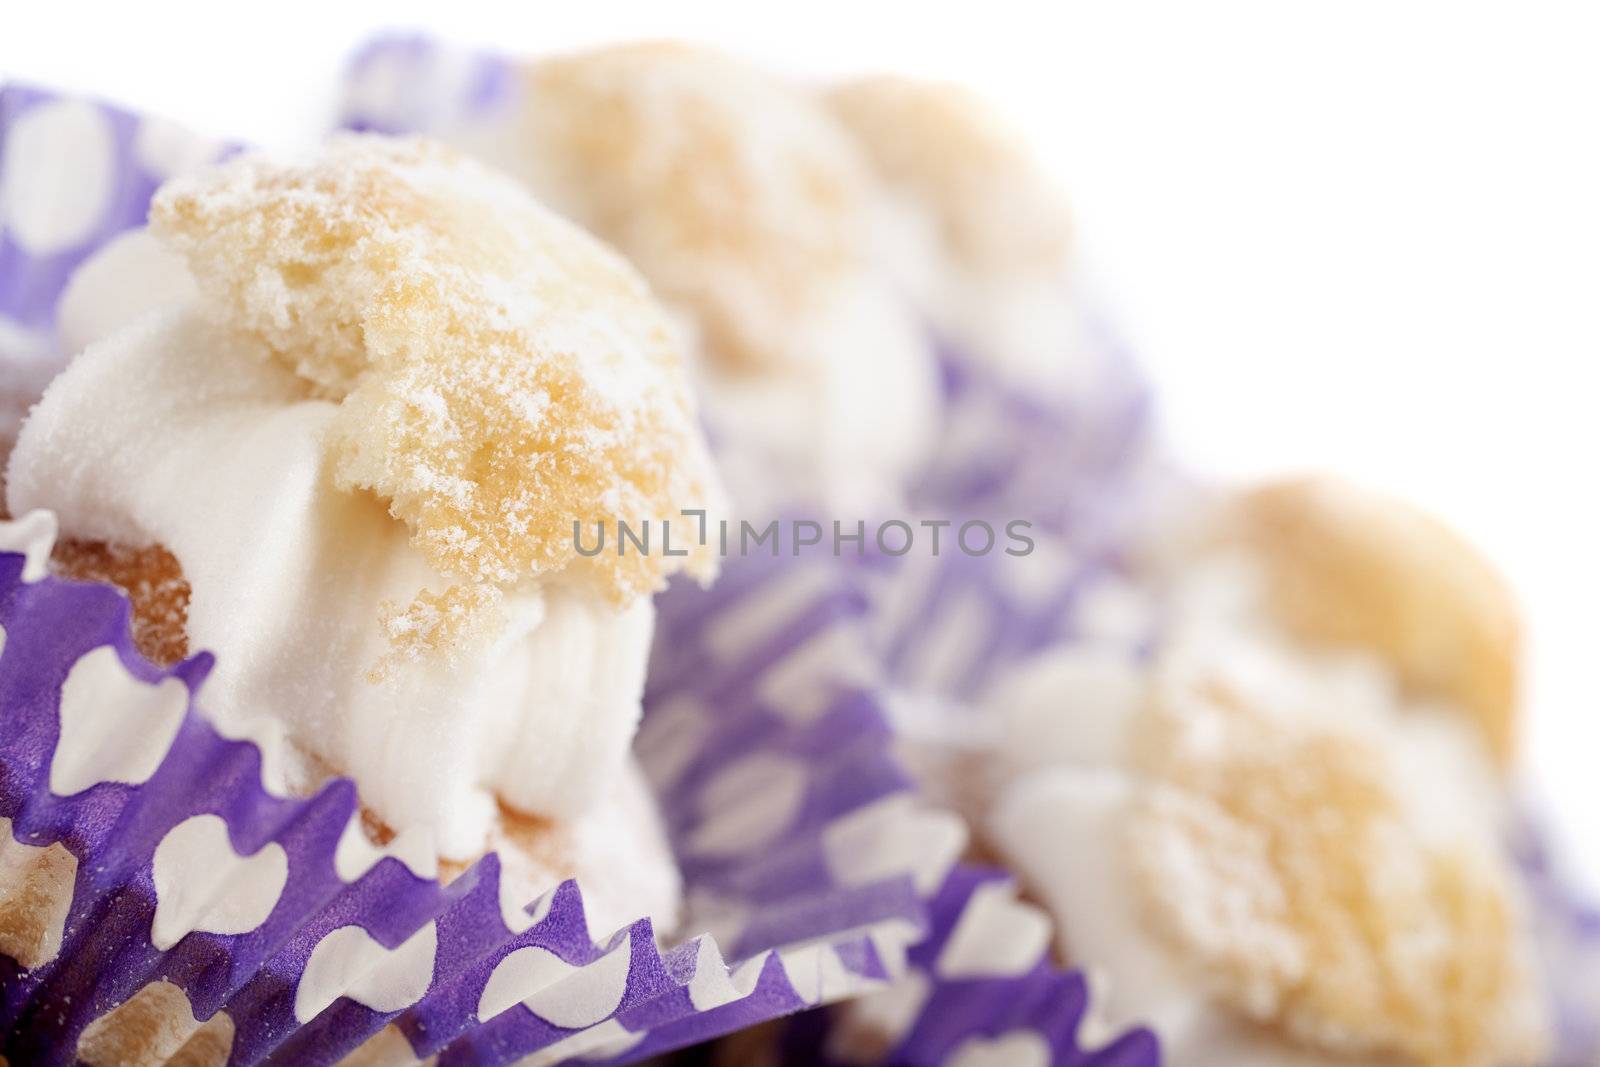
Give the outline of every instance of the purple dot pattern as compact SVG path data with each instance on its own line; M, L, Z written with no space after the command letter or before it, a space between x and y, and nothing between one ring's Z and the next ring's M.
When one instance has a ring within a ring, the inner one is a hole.
M273 797L262 788L257 746L219 736L193 704L213 660L204 652L164 672L139 658L128 639L128 602L108 586L57 580L22 581L22 556L0 554L0 623L7 637L0 658L0 810L20 845L64 844L78 862L60 951L32 971L0 956L0 1048L11 1063L72 1063L83 1029L152 982L163 979L183 989L198 1020L225 1011L235 1030L229 1064L332 1064L387 1026L397 1027L418 1057L437 1055L441 1064L503 1064L565 1041L574 1053L626 1046L613 1062L628 1062L884 983L922 928L925 908L903 876L859 882L822 860L817 838L831 819L905 788L869 701L854 693L804 731L744 720L759 713L719 706L719 744L659 794L676 839L692 838L706 816L695 782L719 757L771 750L806 765L807 797L773 841L710 864L684 863L690 899L711 896L746 915L729 955L702 937L659 952L647 919L615 932L588 929L579 886L569 881L529 907L538 920L520 933L507 928L499 902L497 857L489 854L448 887L416 875L395 858L384 858L350 884L340 877L333 856L358 806L354 783L339 778L303 800ZM63 682L80 657L109 644L132 677L150 686L175 677L190 691L190 708L154 775L137 786L105 781L67 798L50 792ZM191 933L163 953L150 940L158 895L152 874L154 851L174 826L205 812L221 817L240 856L277 844L288 857L288 879L265 921L244 934ZM343 996L305 1023L295 1018L295 991L313 950L331 931L356 924L383 948L394 949L432 922L438 946L425 994L403 1010L380 1012ZM520 1003L484 1021L476 1015L495 966L516 950L537 946L573 967L565 981L582 982L585 969L625 940L630 948L625 991L615 1009L593 1027L559 1027ZM835 729L854 742L841 752L821 738ZM830 625L827 609L810 612L808 626Z

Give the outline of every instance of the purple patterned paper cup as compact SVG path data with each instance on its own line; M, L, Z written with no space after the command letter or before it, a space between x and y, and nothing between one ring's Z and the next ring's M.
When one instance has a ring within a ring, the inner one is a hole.
M1153 445L1154 408L1152 391L1107 325L1093 322L1086 325L1082 349L1075 357L1089 365L1088 380L1073 388L1043 393L1022 388L959 347L936 343L942 375L944 407L938 445L911 497L927 513L1029 520L1038 531L1081 549L1095 551L1117 544L1172 476L1162 468Z
M360 814L354 784L338 779L307 799L273 797L262 786L256 745L219 736L194 705L212 661L204 652L167 671L152 667L131 648L127 600L107 585L62 581L44 574L52 523L45 512L0 528L0 574L0 714L0 817L7 821L6 920L0 924L0 1028L10 1063L163 1062L185 1050L214 1063L331 1063L359 1050L464 1064L559 1061L578 1054L622 1063L882 984L897 973L924 920L914 872L883 858L921 851L928 841L868 695L845 687L806 724L773 719L755 701L719 701L716 744L681 747L683 728L653 709L639 748L683 861L692 925L715 922L724 941L702 935L662 952L646 919L614 933L587 929L580 887L570 881L525 908L501 898L497 857L490 854L448 887L414 873L402 858L358 843ZM833 626L835 594L819 586L802 619L783 630L790 641ZM731 779L760 818L730 815L719 794ZM652 701L679 702L701 689L665 682ZM749 785L751 768L783 782L776 799ZM759 688L768 668L741 658L734 669ZM161 1047L137 1044L158 1017Z
M1087 555L1069 548L1066 539L1041 535L1034 559L953 554L933 559L904 559L861 571L870 604L868 634L894 697L897 754L918 780L920 792L971 820L981 820L994 743L976 706L1009 669L1050 648L1084 640L1114 641L1140 655L1152 639L1152 621L1128 591L1121 561L1110 550ZM1036 1067L1155 1067L1162 1061L1158 1041L1148 1029L1110 1033L1094 1014L1095 991L1085 972L1061 968L1052 959L1053 924L1041 909L1017 899L1017 887L1008 874L964 863L955 867L930 903L931 934L910 952L911 974L887 990L786 1025L779 1046L783 1063L873 1064L914 1066L1008 1064Z
M1149 1031L1107 1032L1094 1018L1092 985L1083 973L1064 969L1051 962L1052 923L1038 908L1017 899L1016 884L1003 872L939 861L916 865L915 882L929 915L929 934L908 952L909 975L827 1012L805 1013L774 1034L734 1042L709 1053L710 1063L733 1064L757 1053L775 1063L850 1065L1016 1064L1037 1067L1159 1067L1159 1047ZM835 717L853 704L847 694L860 684L860 696L903 703L914 673L893 651L940 640L928 629L957 609L955 598L975 598L965 609L997 618L1021 606L976 558L908 580L908 562L871 558L827 568L849 576L854 595L831 608L850 617L807 633L803 621L815 614L804 588L822 576L783 561L765 560L767 570L787 577L740 588L758 569L745 559L731 582L708 595L726 599L697 615L682 615L690 602L668 598L661 615L665 634L684 629L701 635L689 651L667 640L652 668L652 684L683 694L676 679L693 677L704 700L649 717L641 743L721 761L702 744L710 729L710 708L722 705L729 682L742 693L741 670L704 669L702 665L732 647L765 648L809 669L783 672L786 684L761 696L778 718L812 720L823 706ZM1049 588L1015 629L1004 630L983 657L993 663L1015 662L1039 644L1072 632L1083 614L1084 593L1098 584L1101 568L1093 565ZM877 722L818 723L820 737L848 738L864 730L892 729L896 754L913 768L903 709ZM926 825L919 851L938 841L958 851L966 834L950 835L942 808L920 812ZM906 614L897 625L883 598L910 589ZM680 738L676 744L660 745L656 731ZM775 865L792 872L797 862L780 856ZM918 793L939 800L924 778ZM760 880L777 889L788 876ZM840 695L841 704L822 698L826 691ZM910 855L892 865L912 865Z
M843 572L796 561L731 567L718 590L672 589L660 599L661 634L637 755L655 792L685 878L688 931L711 931L662 951L647 920L616 931L588 929L579 885L568 882L533 903L501 898L498 859L491 854L447 886L417 872L405 855L366 843L354 784L337 779L309 798L278 798L262 788L258 748L217 734L200 709L211 656L203 652L166 671L141 660L128 638L128 601L111 586L59 580L45 573L54 517L36 512L0 526L0 963L0 1054L10 1063L380 1063L627 1062L880 986L904 970L906 950L924 931L927 901L961 848L962 830L949 816L924 810L889 750L889 732L872 679L830 651L847 645L864 603ZM60 368L53 332L55 306L74 267L105 241L144 222L145 203L161 177L148 142L160 141L164 165L178 170L224 151L215 141L191 139L115 108L27 89L0 89L7 214L0 220L0 303ZM87 159L97 205L79 188L56 221L19 221L19 209L54 211L40 189L71 178Z
M911 952L912 973L891 987L831 1010L799 1017L787 1027L779 1045L784 1063L853 1067L863 1064L975 1067L999 1063L1012 1067L1157 1067L1161 1061L1157 1039L1147 1030L1136 1030L1118 1035L1106 1033L1092 1014L1093 985L1082 972L1064 970L1050 963L1051 922L1038 908L1017 899L1016 886L1004 872L963 864L953 871L931 904L931 934Z
M462 120L490 116L512 100L517 87L515 64L509 58L488 52L455 47L421 34L392 34L375 38L354 55L346 72L341 126L359 131L400 134L436 132Z

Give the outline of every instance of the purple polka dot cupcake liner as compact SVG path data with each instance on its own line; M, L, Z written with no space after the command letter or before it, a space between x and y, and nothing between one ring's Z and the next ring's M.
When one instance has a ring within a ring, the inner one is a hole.
M488 51L463 48L420 34L388 34L371 39L352 57L344 80L341 125L352 130L399 135L434 131L464 119L491 115L512 102L518 86L517 70L513 58Z
M931 934L910 952L911 973L885 991L872 993L830 1011L796 1017L779 1042L784 1062L848 1067L865 1063L888 1065L1004 1064L1008 1067L1157 1067L1162 1062L1158 1042L1148 1029L1110 1035L1092 1016L1093 986L1083 972L1064 970L1050 963L1051 922L1038 908L1018 899L1016 885L1006 872L963 863L953 871L930 904Z
M1042 909L1019 898L1017 881L1005 871L963 862L952 870L929 903L930 935L909 953L911 973L886 990L788 1023L776 1044L783 1064L881 1065L1027 1065L1031 1067L1156 1067L1163 1061L1157 1036L1142 1027L1119 1033L1105 1026L1096 1012L1096 986L1087 973L1055 963L1052 921ZM1082 639L1105 589L1118 583L1123 567L1113 551L1075 552L1061 539L1049 539L1025 570L1016 559L963 555L887 560L858 571L869 604L866 636L898 705L896 752L918 779L920 791L949 809L966 811L961 786L963 753L977 756L991 743L974 725L974 704L1007 670L1049 648ZM1120 627L1136 649L1150 639L1142 617Z
M26 330L47 336L53 328L56 302L71 275L88 256L118 234L145 221L150 198L161 183L177 173L224 156L237 147L194 134L165 120L145 117L117 108L24 85L0 86L0 130L4 130L6 202L4 224L0 229L0 311L9 330Z
M1110 551L1149 508L1172 475L1161 466L1153 446L1154 404L1151 390L1106 323L1089 322L1080 359L1092 366L1091 382L1054 396L1043 396L1013 385L961 348L936 341L944 405L938 443L911 497L923 511L986 517L1001 522L1022 518L1043 534L1086 551Z
M1113 599L1127 576L1119 554L1107 547L1095 552L1075 551L1060 539L1037 538L1033 552L1020 559L994 555L903 558L866 574L864 581L874 604L870 630L888 676L897 687L966 703L984 693L1004 672L1039 652L1083 638L1089 630L1108 630L1137 651L1152 641L1154 622L1139 610L1120 611Z
M966 851L966 826L939 803L920 807L917 851L893 865L914 868L913 880L926 907L927 935L908 950L906 976L830 1011L803 1013L776 1033L738 1040L709 1054L714 1063L739 1063L754 1053L785 1064L1004 1064L1157 1067L1161 1061L1157 1040L1149 1031L1108 1032L1096 1020L1093 985L1084 973L1061 968L1052 960L1052 923L1040 909L1019 899L1016 884L1006 872L952 861ZM702 633L697 652L666 642L651 669L652 685L677 690L676 706L647 718L642 744L672 733L682 753L706 753L702 738L711 736L712 709L745 688L737 673L704 668L703 659L724 653L730 642L767 646L769 655L785 647L792 662L834 664L832 670L809 670L762 697L787 717L827 705L814 686L861 685L877 699L897 699L914 679L898 654L911 655L910 645L939 642L923 622L958 609L950 597L981 597L965 607L999 618L1023 606L976 558L934 567L912 579L905 561L873 557L843 566L817 558L823 570L765 558L761 565L778 580L753 581L760 572L754 556L708 594L662 601L663 626ZM1057 583L986 654L998 662L1012 661L1071 630L1084 584L1093 581L1099 567L1057 575ZM821 629L804 641L791 631L811 611L805 589L828 571L846 576L851 595L837 603L850 623ZM883 601L915 589L918 608L897 626ZM903 727L887 710L879 722L826 731L836 739L862 727L900 732ZM677 678L695 678L700 700L684 700ZM890 736L904 760L903 736ZM678 614L686 609L701 612L695 619Z
M717 743L683 748L685 703L705 691L663 679L654 685L639 755L663 808L686 877L690 926L717 930L661 951L647 919L614 932L588 928L580 886L568 881L533 903L504 899L493 853L447 886L413 872L405 859L364 842L354 783L335 779L309 798L278 798L262 787L257 746L220 735L197 708L212 658L203 652L166 671L151 666L131 647L127 600L109 586L60 580L43 573L53 525L45 512L0 527L0 624L6 637L0 657L0 817L5 820L6 911L0 921L0 1023L9 1063L261 1063L410 1062L434 1056L440 1064L633 1060L881 985L899 972L926 919L913 875L896 857L924 852L928 833L885 744L887 735L869 694L845 686L803 722L719 690ZM817 585L817 598L780 639L803 642L836 625L835 593ZM762 664L737 655L726 666L757 688L768 675ZM743 801L735 816L721 799L732 787ZM771 776L772 789L750 788L754 776Z

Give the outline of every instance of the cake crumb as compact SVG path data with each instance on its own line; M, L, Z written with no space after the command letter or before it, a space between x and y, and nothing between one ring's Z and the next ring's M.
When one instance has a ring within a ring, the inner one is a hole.
M423 590L406 606L387 600L379 606L379 624L388 639L391 653L371 669L368 680L379 683L401 662L431 654L448 656L471 640L487 638L498 632L501 619L498 609L500 598L495 588L482 584L456 584L439 593Z
M140 654L157 666L169 667L188 657L187 616L191 589L177 560L162 546L132 547L103 542L62 538L54 545L49 563L54 574L74 580L112 583L126 594L131 604L130 637Z

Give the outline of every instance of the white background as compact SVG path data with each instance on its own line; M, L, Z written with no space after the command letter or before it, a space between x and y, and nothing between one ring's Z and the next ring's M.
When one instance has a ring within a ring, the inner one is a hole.
M1161 387L1171 438L1196 467L1238 478L1305 466L1335 469L1415 498L1449 519L1504 565L1522 597L1531 636L1529 777L1560 812L1569 844L1600 881L1600 651L1594 643L1600 521L1593 467L1600 445L1600 7L1534 3L1264 2L882 5L861 2L592 4L351 2L68 5L9 0L0 22L0 73L92 92L222 135L275 145L306 141L330 123L338 71L349 51L378 27L427 28L461 42L529 52L626 37L674 36L731 46L790 73L821 77L883 67L968 81L1000 100L1031 131L1075 200L1083 246L1103 292Z

